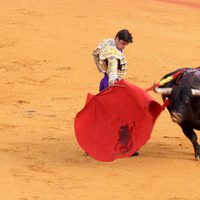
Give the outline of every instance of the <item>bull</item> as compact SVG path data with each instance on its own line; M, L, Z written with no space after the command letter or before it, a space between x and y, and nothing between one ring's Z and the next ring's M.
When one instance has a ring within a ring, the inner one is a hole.
M173 77L173 75L178 74L177 78L171 78L170 82L166 82L162 86L158 86L154 88L154 92L161 94L163 100L169 99L169 104L166 106L171 116L172 121L178 124L181 128L186 137L190 140L193 145L194 149L194 155L196 160L200 160L200 146L198 143L198 139L196 134L194 130L200 130L200 68L182 68L165 75L161 80L161 81L165 80L170 77Z

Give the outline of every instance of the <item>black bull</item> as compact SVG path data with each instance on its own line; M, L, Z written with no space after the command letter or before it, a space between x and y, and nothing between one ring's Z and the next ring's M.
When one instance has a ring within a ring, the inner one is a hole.
M167 96L170 102L167 108L171 116L172 121L176 122L182 129L185 135L192 143L194 148L195 157L196 161L200 159L200 146L197 140L199 139L193 129L200 130L200 68L194 68L196 69L189 68L184 69L179 69L164 76L161 80L162 80L174 74L177 74L178 71L182 70L179 76L171 80L170 82L166 83L162 86L155 88L155 92L162 94L163 101Z

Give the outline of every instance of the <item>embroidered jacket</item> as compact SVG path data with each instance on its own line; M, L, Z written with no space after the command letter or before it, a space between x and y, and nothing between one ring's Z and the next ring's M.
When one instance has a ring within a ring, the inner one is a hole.
M123 78L127 71L126 63L125 57L122 51L118 50L116 47L115 41L112 39L104 39L99 45L93 52L92 54L95 62L99 71L99 72L106 73L108 74L109 80L109 85L113 83L117 80L119 80Z

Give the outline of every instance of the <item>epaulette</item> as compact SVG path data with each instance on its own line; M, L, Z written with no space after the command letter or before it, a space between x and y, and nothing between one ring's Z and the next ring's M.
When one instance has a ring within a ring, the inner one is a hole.
M124 55L123 52L119 51L116 47L112 46L108 46L101 50L100 52L100 59L103 60L107 59L111 57L113 57L119 59L119 60L124 59Z

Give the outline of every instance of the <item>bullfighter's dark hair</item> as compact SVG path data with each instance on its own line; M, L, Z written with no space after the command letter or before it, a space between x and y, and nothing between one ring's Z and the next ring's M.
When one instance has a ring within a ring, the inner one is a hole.
M119 37L117 38L120 40L122 40L128 43L132 43L133 41L132 34L126 29L122 29L124 30L120 30L116 35L115 38Z

